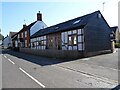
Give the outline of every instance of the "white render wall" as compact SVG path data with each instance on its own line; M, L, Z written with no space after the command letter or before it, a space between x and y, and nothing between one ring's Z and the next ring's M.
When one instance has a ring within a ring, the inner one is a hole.
M41 29L43 29L47 27L47 25L42 21L37 21L30 29L30 36L31 36Z
M0 46L2 44L2 40L0 40Z
M3 40L3 44L5 48L7 48L11 46L11 39L9 35L8 37L7 37Z

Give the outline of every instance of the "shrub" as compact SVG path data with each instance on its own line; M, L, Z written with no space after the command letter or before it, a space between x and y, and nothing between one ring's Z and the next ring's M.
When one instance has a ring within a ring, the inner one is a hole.
M120 43L115 43L115 48L120 48Z

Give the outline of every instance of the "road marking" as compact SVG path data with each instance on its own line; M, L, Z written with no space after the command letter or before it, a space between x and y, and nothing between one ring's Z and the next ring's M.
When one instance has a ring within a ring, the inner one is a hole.
M36 79L26 72L26 71L19 67L20 70L29 77L38 84L43 88L45 88L45 86Z
M115 85L119 82L115 80L114 80L104 77L100 76L90 73L84 71L78 70L73 69L69 67L65 67L60 65L57 67L59 67L70 70L81 73L83 75L87 77L91 77L95 79L97 79L101 81L105 82L109 84L114 84Z
M91 58L82 58L84 59L80 59L83 60L89 60Z
M15 64L13 61L8 58L9 62L12 62L10 63Z
M5 55L3 56L6 58L7 58Z
M100 65L96 65L92 63L91 64L92 66L96 66L109 69L114 70L120 71L119 69L111 68L112 67L108 67L104 66L106 67ZM87 65L89 65L89 63L79 62Z

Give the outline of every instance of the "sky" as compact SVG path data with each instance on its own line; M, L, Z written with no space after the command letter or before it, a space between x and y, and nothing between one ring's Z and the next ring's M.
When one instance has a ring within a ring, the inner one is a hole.
M36 17L39 10L42 14L43 22L46 23L47 26L51 26L68 20L73 19L77 17L78 17L91 13L100 10L106 21L108 22L109 26L117 26L118 24L118 1L120 0L74 0L70 1L66 0L52 0L46 1L48 0L42 1L44 0L40 1L34 0L33 2L32 0L30 1L21 0L18 2L13 1L15 0L2 0L2 2L0 2L0 26L1 32L4 36L8 35L10 31L17 32L22 29L24 23L26 23L28 25L33 22L36 21L37 17ZM103 2L105 2L104 7L104 12L103 9Z

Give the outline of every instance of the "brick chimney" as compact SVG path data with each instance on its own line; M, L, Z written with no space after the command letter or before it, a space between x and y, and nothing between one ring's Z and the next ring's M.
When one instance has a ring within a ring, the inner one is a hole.
M26 26L25 19L24 21L23 28L27 27Z
M23 24L23 28L27 27L26 26L26 24Z
M42 13L41 15L40 10L38 14L37 12L37 21L42 21Z

